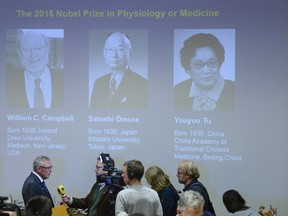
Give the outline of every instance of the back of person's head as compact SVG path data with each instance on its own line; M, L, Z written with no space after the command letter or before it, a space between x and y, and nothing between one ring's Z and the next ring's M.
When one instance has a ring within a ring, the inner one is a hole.
M147 183L151 185L151 188L158 192L162 190L163 188L167 187L170 183L170 182L169 178L167 174L165 174L163 170L157 166L152 166L148 168L145 173L145 177L147 181Z
M142 161L136 160L129 160L131 161L126 161L124 164L124 166L127 166L127 172L129 179L136 179L140 181L141 181L142 178L144 174L144 167L142 163L140 162Z
M233 189L226 191L223 195L222 200L223 198L223 202L228 212L233 213L234 213L241 210L247 209L247 206L245 206L246 203L244 199L239 193L239 192Z
M25 216L51 216L52 214L52 204L49 198L48 198L44 196L35 196L28 200L28 201L25 207Z
M180 199L179 197L177 208L182 210L184 212L189 208L195 208L193 209L199 208L203 208L205 203L204 199L201 194L197 192L192 190L188 190L181 194L180 195Z
M189 160L185 160L185 161L180 162L180 164L182 167L182 172L187 175L192 179L198 179L200 176L200 172L197 166L194 162Z

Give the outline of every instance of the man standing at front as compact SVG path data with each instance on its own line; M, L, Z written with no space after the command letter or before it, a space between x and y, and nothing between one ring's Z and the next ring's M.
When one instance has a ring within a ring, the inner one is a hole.
M136 160L132 160L124 163L122 176L124 181L127 186L126 188L118 193L116 200L115 215L118 216L124 213L131 215L137 214L141 215L150 216L162 216L163 212L160 200L157 192L141 184L141 180L143 176L144 172L144 167L140 161Z
M53 200L49 191L45 184L44 180L48 179L49 178L52 171L53 166L52 166L50 158L46 156L39 156L34 160L33 165L33 170L29 176L26 179L23 185L22 190L22 196L25 204L33 197L40 195L48 197L51 201L52 207L54 207Z

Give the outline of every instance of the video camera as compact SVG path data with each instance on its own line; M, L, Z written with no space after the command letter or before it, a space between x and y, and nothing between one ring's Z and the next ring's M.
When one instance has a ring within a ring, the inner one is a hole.
M15 203L6 203L3 201L8 200L8 197L2 196L0 196L0 214L2 214L2 212L15 212L17 209L17 207Z
M117 194L122 190L123 190L124 182L122 176L122 170L115 168L114 167L114 160L112 159L111 158L109 154L101 153L99 157L104 166L103 170L108 172L107 173L99 175L97 175L97 182L100 183L105 183L108 188L108 192L102 197L102 201L100 202L104 205L102 207L98 206L98 208L97 212L100 215L115 216L115 207Z
M114 162L111 158L109 154L105 153L101 153L99 157L104 166L103 170L106 171L108 171L108 174L104 174L97 176L97 179L99 183L106 183L107 185L124 186L124 182L122 176L122 170L115 168L114 167Z

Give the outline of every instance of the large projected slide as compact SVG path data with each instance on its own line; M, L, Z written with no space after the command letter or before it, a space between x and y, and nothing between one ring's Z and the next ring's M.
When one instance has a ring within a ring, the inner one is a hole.
M145 1L119 0L98 0L26 1L4 0L0 9L0 83L0 147L0 195L22 200L21 192L22 184L31 171L33 159L40 155L48 155L52 159L53 171L47 183L56 203L61 200L56 190L58 185L64 185L68 194L78 197L85 197L95 181L95 170L96 157L101 153L109 153L115 160L117 168L121 169L124 162L131 159L140 159L146 168L152 165L158 165L166 172L177 189L182 191L183 185L178 183L176 175L178 162L182 160L194 160L201 171L200 181L206 185L218 215L228 215L222 201L222 195L227 189L235 188L246 198L247 204L257 209L261 205L278 207L281 216L288 212L288 168L288 84L288 21L287 4L284 0L273 2L266 0L258 1L204 0Z

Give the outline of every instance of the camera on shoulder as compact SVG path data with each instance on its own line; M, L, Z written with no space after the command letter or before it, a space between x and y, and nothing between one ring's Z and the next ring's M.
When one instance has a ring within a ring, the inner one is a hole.
M98 179L99 183L106 183L107 185L124 186L124 182L122 176L122 170L118 169L114 167L114 160L113 162L109 154L105 153L101 153L100 156L99 155L101 161L104 165L103 171L107 171L107 174L103 174L99 176L98 175Z

